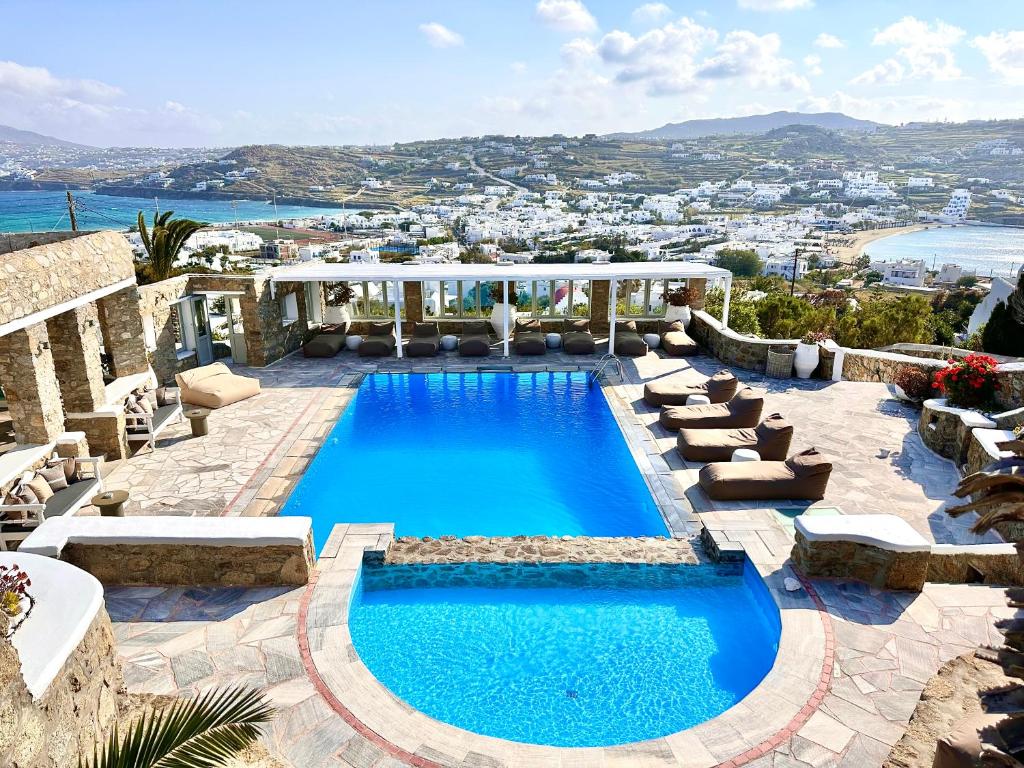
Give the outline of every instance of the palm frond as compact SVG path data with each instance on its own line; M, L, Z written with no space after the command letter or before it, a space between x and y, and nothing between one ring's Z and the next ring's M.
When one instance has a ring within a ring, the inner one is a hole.
M243 687L233 687L221 690L211 690L193 699L180 699L169 707L143 715L122 739L116 727L102 752L95 752L91 761L79 760L79 768L218 768L256 740L259 733L258 725L270 721L274 711L261 692Z

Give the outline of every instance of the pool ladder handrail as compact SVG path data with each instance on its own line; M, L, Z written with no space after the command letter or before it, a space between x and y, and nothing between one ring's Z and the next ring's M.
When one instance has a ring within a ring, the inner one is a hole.
M616 367L620 380L625 381L624 369L621 361L614 353L605 353L599 360L594 369L592 369L588 375L588 385L592 385L596 381L607 366L612 364Z

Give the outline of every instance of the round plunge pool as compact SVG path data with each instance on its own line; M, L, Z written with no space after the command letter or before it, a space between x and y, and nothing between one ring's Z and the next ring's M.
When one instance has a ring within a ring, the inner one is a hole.
M592 564L588 565L473 564L451 565L365 565L351 601L349 627L355 649L370 671L397 697L435 719L479 734L533 744L568 747L609 746L661 737L696 725L722 713L749 693L773 667L781 628L777 606L753 566Z

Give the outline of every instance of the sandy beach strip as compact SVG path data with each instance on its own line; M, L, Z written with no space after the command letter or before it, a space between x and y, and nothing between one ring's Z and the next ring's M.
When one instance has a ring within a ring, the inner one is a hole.
M858 231L848 235L830 235L828 251L836 256L839 262L846 264L853 264L858 257L862 254L866 246L873 242L884 238L945 226L935 223L915 224L904 227ZM841 241L843 245L836 244Z

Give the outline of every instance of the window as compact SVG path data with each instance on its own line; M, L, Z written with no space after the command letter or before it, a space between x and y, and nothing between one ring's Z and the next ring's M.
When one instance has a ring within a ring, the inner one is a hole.
M318 326L323 323L323 304L321 299L322 295L320 283L316 282L304 282L305 303L307 316L307 320L310 326Z
M157 344L154 320L152 315L144 315L142 319L143 323L144 341L147 351L153 351L157 349Z
M390 318L394 318L394 309L395 299L394 294L395 284L390 281L363 281L349 283L355 294L351 302L351 313L353 319L369 320ZM405 317L404 307L401 316Z
M515 281L512 287L515 296L517 311L521 314L539 317L568 317L585 318L590 316L590 280L556 280L552 281ZM490 316L494 303L491 294L492 286L501 282L452 280L448 281L422 281L423 316L447 319L472 319Z
M686 281L661 279L655 280L630 279L617 281L616 315L620 317L636 317L640 318L661 317L665 315L666 303L665 296L670 291L686 285Z
M279 301L280 310L282 317L282 325L286 326L298 321L298 315L297 294L293 292L281 297Z

